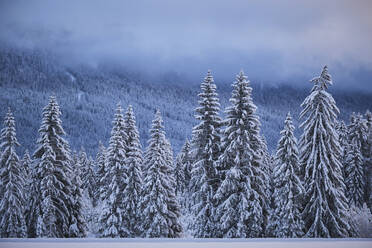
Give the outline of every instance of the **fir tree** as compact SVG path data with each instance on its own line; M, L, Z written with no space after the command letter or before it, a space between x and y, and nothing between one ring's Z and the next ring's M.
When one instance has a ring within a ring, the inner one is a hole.
M336 123L336 130L339 137L339 141L341 148L341 156L340 161L342 165L342 170L344 180L346 178L345 169L346 164L345 164L348 151L348 130L344 122L342 121Z
M215 229L214 208L213 195L214 195L219 183L216 167L216 162L221 151L220 144L220 130L222 123L221 119L219 115L220 107L218 96L216 92L216 86L210 71L208 73L201 85L201 92L199 95L199 107L196 108L196 118L200 123L193 128L192 135L192 156L193 162L192 167L191 186L190 191L192 195L192 211L194 218L190 227L194 237L201 238L209 238L215 236Z
M96 187L96 183L95 178L96 180L94 169L94 164L91 158L88 158L88 157L84 149L82 148L80 152L79 158L79 162L81 166L81 172L82 188L87 194L90 200L93 204L94 207L95 205Z
M87 225L84 217L83 208L83 195L81 175L81 167L80 160L78 159L76 154L74 154L73 163L72 193L74 198L71 218L70 233L70 237L79 237L79 238L87 236Z
M358 208L362 208L365 198L365 182L366 180L364 168L364 163L362 155L362 146L367 136L367 126L359 113L358 115L352 114L351 122L348 128L349 132L348 137L348 150L346 155L345 166L345 174L346 194L351 204Z
M105 198L105 193L107 190L107 186L109 182L105 180L105 175L107 174L106 159L106 153L107 153L106 149L100 140L99 145L98 152L95 161L97 170L96 173L97 190L97 194L96 199L98 199L102 202Z
M67 212L67 206L62 202L61 206L56 205L55 202L58 202L59 190L56 186L58 187L60 184L58 180L54 175L58 169L55 166L56 157L48 141L44 140L45 144L43 146L43 155L40 162L42 170L40 172L40 178L42 178L40 183L41 201L41 215L38 220L37 227L37 236L42 237L46 237L50 238L55 237L63 237L63 232L58 225L57 215L60 208L66 212ZM66 223L69 223L69 216L64 216L66 219Z
M305 225L305 237L346 237L351 235L353 231L347 221L347 212L348 208L346 198L344 194L344 185L342 175L340 158L341 156L341 149L335 128L336 120L339 111L333 98L327 91L328 85L332 85L331 77L328 73L328 69L326 65L322 71L320 76L311 80L314 86L310 95L306 98L302 104L303 110L300 117L306 120L300 125L304 130L300 142L301 152L300 159L305 187L303 216Z
M29 152L26 148L26 150L23 157L21 161L21 167L23 171L23 178L25 179L26 183L25 188L25 192L29 192L29 190L31 183L31 178L32 164L33 162L29 154Z
M128 178L127 176L126 186L123 193L123 202L125 203L123 207L123 237L136 237L140 235L139 228L141 222L140 209L140 200L142 188L142 161L143 163L142 153L138 130L136 126L136 122L132 107L133 106L129 106L125 115L124 122L126 138L126 158L125 162Z
M367 109L366 115L367 135L367 141L365 147L366 154L365 155L365 164L364 166L366 178L365 200L372 214L372 113L368 110Z
M284 128L281 132L281 136L278 143L275 163L276 163L273 174L274 192L273 198L275 199L275 206L270 219L274 237L283 238L299 238L303 236L303 229L304 225L300 214L301 210L300 197L303 192L303 187L299 177L299 166L297 140L294 136L294 128L290 114L288 113L285 122Z
M101 237L124 237L126 231L123 226L124 213L123 208L125 203L123 201L123 192L126 186L127 174L125 167L125 153L126 147L125 145L126 135L124 131L124 122L121 105L118 104L112 127L111 136L107 153L107 172L102 180L109 182L104 198L106 199L105 205L101 214L99 222L101 223L100 230L99 230Z
M242 71L237 76L236 81L233 85L232 97L230 98L231 106L226 109L227 116L223 139L223 145L224 151L219 159L219 166L223 173L223 180L215 196L218 205L215 217L219 220L218 231L219 236L233 238L239 238L260 237L264 234L265 216L265 205L267 200L266 191L267 175L265 175L265 168L262 157L262 139L260 135L260 124L258 116L256 114L256 107L253 103L251 96L252 89Z
M269 223L269 219L271 208L271 203L269 195L270 196L271 196L273 192L273 183L271 175L273 174L273 159L268 150L266 139L263 134L262 136L261 134L261 146L259 152L262 159L263 167L263 173L264 171L263 177L265 190L267 198L267 199L266 203L265 201L263 207L264 223L264 227L263 228L266 233L267 227Z
M191 148L190 143L187 138L186 141L177 157L175 165L175 172L176 190L176 194L184 210L184 212L188 212L190 209L190 199L191 195L189 193L190 184L191 176L191 167L192 163L190 151Z
M0 160L0 193L1 197L0 202L0 237L5 238L21 238L26 236L26 224L24 216L25 197L24 192L27 179L24 176L24 168L22 168L17 154L15 149L19 144L16 137L15 121L11 110L9 109L4 121L4 127L1 131L0 142L1 155Z
M30 223L37 226L30 227L37 232L38 236L57 237L69 237L70 219L73 206L73 198L71 181L70 179L72 174L70 153L70 149L68 143L63 137L65 133L62 127L62 123L60 118L61 112L55 97L51 96L48 104L43 110L43 117L42 124L39 130L40 137L37 141L38 146L34 154L34 158L38 160L35 165L36 173L34 177L35 183L38 188L35 189L35 198L31 207L34 214L39 215L31 218L33 220L38 220L37 223Z
M35 164L34 162L31 171L31 183L29 193L29 200L27 206L27 210L28 214L24 217L26 217L27 228L28 234L27 236L30 238L34 238L37 237L37 223L41 213L40 212L41 193L40 188L40 183L42 179L40 173L38 173L42 170L40 169L41 163L40 164L37 160Z
M182 161L180 157L182 155L181 153L177 156L176 161L174 171L176 185L175 192L178 198L178 199L183 200L180 198L182 198L185 191L185 172L183 166Z
M350 123L348 127L348 142L349 144L351 140L355 140L356 143L362 155L364 155L368 152L364 151L364 150L368 135L368 129L366 120L364 120L362 115L353 113L351 117L351 119Z
M346 166L345 170L346 176L345 180L346 188L346 196L348 197L350 204L358 208L361 208L364 202L364 192L365 180L363 166L363 159L360 151L360 147L358 147L356 140L351 140L352 143L349 146L346 161Z
M179 220L180 215L179 206L175 196L173 170L170 166L169 161L170 154L168 143L166 139L162 119L159 111L158 110L152 123L152 127L150 131L151 137L148 142L148 146L145 153L144 162L144 167L147 171L145 174L143 194L141 198L142 225L140 231L144 237L148 237L150 238L157 237L176 238L181 236L182 230Z
M183 165L184 170L185 184L185 191L187 191L188 192L190 188L191 175L192 167L192 160L191 149L191 145L188 139L186 139L186 141L182 149L182 154L180 157L181 160Z
M165 143L166 159L166 163L168 164L168 168L169 168L168 174L170 178L171 179L174 186L174 190L176 188L175 173L174 165L173 150L170 141L167 139L165 139Z
M24 196L27 201L32 198L32 196L33 192L31 191L32 185L32 174L33 168L32 166L33 162L29 154L29 150L28 152L27 148L22 159L20 162L21 163L21 167L23 170L23 177L25 181L24 190ZM26 226L28 226L30 216L31 212L27 205L28 202L25 202L25 210L24 214L25 216Z

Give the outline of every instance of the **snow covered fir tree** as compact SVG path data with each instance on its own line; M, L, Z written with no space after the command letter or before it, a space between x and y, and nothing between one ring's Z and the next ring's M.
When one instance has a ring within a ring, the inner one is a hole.
M34 184L37 186L34 193L36 198L31 207L35 216L33 219L37 221L30 223L30 228L36 230L36 236L41 237L50 237L61 238L70 236L71 219L74 200L71 180L72 170L69 144L63 137L65 134L60 117L61 112L55 96L51 96L48 104L43 110L43 117L41 126L39 130L40 137L37 141L38 146L33 156L36 159Z
M190 190L192 205L192 213L194 218L190 225L194 237L203 238L210 238L216 236L215 203L213 198L219 184L216 166L217 161L221 151L221 129L222 121L219 115L220 107L218 96L211 71L208 71L207 75L201 85L201 93L199 93L199 107L196 108L196 119L200 122L192 129L192 138L191 145L193 162L191 168Z
M355 205L356 207L361 208L365 200L365 189L366 179L365 175L364 162L362 154L362 142L366 141L367 135L367 128L366 124L363 120L361 115L357 115L353 114L351 118L351 122L348 128L348 144L346 157L345 162L345 174L346 194L351 204Z
M304 192L302 182L300 179L300 167L298 157L298 153L297 140L294 135L294 128L291 116L289 112L285 121L284 129L281 132L281 137L279 141L275 158L275 167L273 173L273 177L274 193L272 197L274 198L274 207L270 217L270 225L269 229L274 237L287 238L298 238L303 236L303 232L304 226L301 214L301 197Z
M126 152L126 146L125 141L127 138L124 128L124 120L120 103L117 106L116 112L114 118L109 145L107 152L107 168L106 173L104 176L104 180L109 183L107 186L107 190L104 197L105 200L104 207L99 220L101 224L100 227L100 231L101 237L124 237L127 235L127 231L122 220L124 219L124 213L123 209L124 203L123 201L124 197L123 192L126 186L127 177L127 171L125 166Z
M72 184L73 204L71 218L70 232L69 237L75 237L79 238L87 236L87 226L83 211L83 186L82 188L83 183L81 179L82 171L82 167L81 162L77 155L78 154L74 154L72 161Z
M353 235L354 231L348 221L347 212L348 206L344 191L345 187L342 175L341 154L341 148L335 128L337 115L339 111L333 98L327 91L328 87L332 84L331 76L329 75L327 65L322 70L321 75L311 80L314 85L310 95L306 98L302 104L303 110L300 117L305 120L301 125L304 131L301 137L300 144L300 160L305 189L304 196L304 204L303 215L305 226L305 237L321 237L325 238L334 237L348 237Z
M26 237L26 223L24 215L25 211L24 207L26 202L25 195L25 189L27 181L25 177L24 170L21 166L15 147L20 145L17 140L16 136L15 121L11 110L9 109L4 121L4 126L1 132L0 140L1 144L0 171L0 198L1 196L0 205L0 237L7 238L19 238Z
M158 106L147 106L154 115L149 132L143 132L143 113L133 111L138 109L125 98L125 114L120 103L110 109L110 113L115 110L112 125L107 125L107 138L95 144L96 154L85 146L78 146L79 153L71 152L69 141L71 137L66 134L62 125L62 114L56 97L52 95L42 111L42 120L35 146L21 147L17 140L15 118L10 110L5 113L0 139L0 237L5 238L17 237L66 238L101 237L108 238L253 238L260 237L297 238L318 238L371 237L372 223L372 113L353 114L349 121L339 118L340 112L333 97L328 91L333 82L325 66L320 75L312 80L313 88L301 105L303 109L299 117L296 110L288 109L294 115L281 116L279 137L275 154L269 151L267 142L273 138L263 134L261 113L253 101L256 96L250 83L242 71L237 75L232 87L232 94L220 99L210 70L201 83L195 110L195 119L190 126L188 137L180 137L180 147L175 147L169 138L176 127L165 125ZM220 110L220 101L226 106L224 114ZM147 148L143 149L142 139L147 139ZM298 116L302 121L300 128L296 127ZM69 134L75 127L66 127ZM301 132L299 144L295 137ZM165 111L163 117L168 119L169 113ZM36 148L31 156L28 151ZM230 104L225 103L230 96Z
M82 148L79 154L79 159L81 174L82 185L81 186L84 192L92 203L94 205L96 204L97 184L95 180L96 180L94 169L94 161L90 158L88 158L88 157L84 149L85 148Z
M127 172L126 186L123 192L123 217L122 221L124 229L124 233L125 237L136 237L140 235L140 229L138 225L141 221L140 203L142 191L142 166L143 160L141 146L139 139L139 133L136 126L136 122L132 106L129 106L124 118L124 124L125 128L124 131L126 135L125 145L126 147L125 164Z
M106 161L106 156L107 152L105 147L102 143L100 140L98 150L96 157L95 164L96 171L95 175L96 177L97 189L96 200L100 202L104 201L105 200L105 196L107 189L108 182L106 177L105 176L107 172Z
M140 204L141 220L139 231L142 237L147 237L152 238L157 237L174 238L181 237L182 229L180 222L179 224L180 209L175 192L175 183L173 165L169 163L168 156L169 149L165 135L161 113L157 111L150 131L151 137L148 143L144 158L144 165L145 175L143 185L142 198Z
M364 168L366 179L365 188L365 200L367 205L371 211L371 215L372 213L372 114L368 109L366 113L367 135L367 142L365 142L364 149Z
M190 201L191 196L190 192L191 186L192 161L191 154L191 147L190 143L187 138L183 146L176 159L174 172L175 170L176 189L176 193L185 215L189 213L191 205L191 199Z
M265 210L267 200L265 183L268 179L265 173L262 149L262 139L260 135L260 124L259 119L256 113L256 109L251 96L252 90L246 77L242 71L236 76L236 81L233 85L232 97L230 98L231 106L226 109L226 128L224 129L222 142L223 152L219 158L218 165L221 183L214 197L216 200L216 210L214 218L218 220L216 226L217 236L228 238L243 238L262 237L265 230Z

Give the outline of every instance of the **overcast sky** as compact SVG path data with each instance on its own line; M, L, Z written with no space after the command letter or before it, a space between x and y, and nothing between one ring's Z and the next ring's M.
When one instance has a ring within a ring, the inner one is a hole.
M212 69L217 79L231 81L239 70L243 69L250 78L270 82L289 82L301 84L306 82L297 79L309 79L319 73L323 65L327 64L337 86L368 89L372 87L372 1L366 0L289 1L275 0L269 1L223 0L155 0L151 1L131 0L114 1L110 0L41 1L27 0L22 1L2 0L0 4L0 40L23 46L51 49L66 61L87 63L94 66L103 61L113 60L133 69L150 73L176 72L194 79L203 77L207 69Z

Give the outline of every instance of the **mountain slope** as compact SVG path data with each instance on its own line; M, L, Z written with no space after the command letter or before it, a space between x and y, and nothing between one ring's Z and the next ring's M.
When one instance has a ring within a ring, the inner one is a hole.
M9 106L13 109L16 119L18 139L22 146L19 151L26 149L33 150L41 120L41 112L51 94L55 94L61 107L63 124L71 147L78 150L82 145L92 156L96 152L99 139L106 145L109 137L115 107L118 101L121 101L123 108L132 103L136 116L142 144L146 146L146 141L149 137L148 130L155 111L158 107L163 114L166 132L176 152L178 152L186 137L190 137L192 127L195 123L194 114L194 109L197 105L197 94L199 89L195 82L189 85L182 84L175 77L173 82L160 82L154 83L138 74L127 72L123 68L108 65L95 67L77 65L70 66L60 63L58 59L49 54L35 50L19 49L4 47L0 49L0 116L2 120ZM303 83L307 88L299 88L283 85L277 87L261 85L252 82L254 101L258 107L258 113L261 119L263 133L267 139L270 151L275 149L283 121L289 110L294 117L294 124L298 126L298 114L300 110L300 104L309 92L311 85ZM348 116L354 111L364 113L367 108L372 109L372 95L353 92L344 92L331 90L341 111L340 118L348 121ZM221 100L222 110L227 106L231 91L230 83L222 83L215 79ZM332 88L338 88L336 82ZM298 128L295 134L299 135Z

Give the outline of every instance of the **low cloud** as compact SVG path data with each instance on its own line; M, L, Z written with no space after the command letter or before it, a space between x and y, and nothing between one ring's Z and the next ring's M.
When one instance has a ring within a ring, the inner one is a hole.
M135 70L142 70L149 74L161 74L173 70L197 82L205 73L207 69L212 69L216 77L222 81L231 81L242 67L250 77L265 82L293 82L298 83L298 79L308 79L320 71L323 64L328 64L336 82L343 88L350 87L370 90L372 71L372 16L369 12L372 7L372 2L367 0L351 1L345 0L317 1L245 1L241 0L223 1L174 1L168 0L146 1L101 1L97 0L63 1L0 1L0 40L21 46L51 50L68 62L87 63L93 65L109 60L115 61Z

